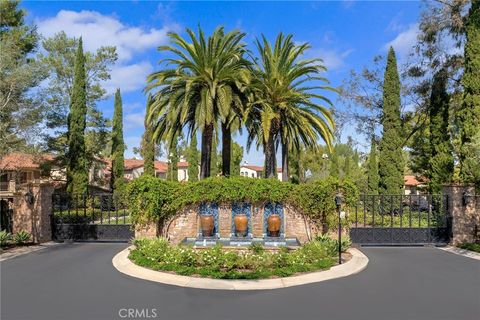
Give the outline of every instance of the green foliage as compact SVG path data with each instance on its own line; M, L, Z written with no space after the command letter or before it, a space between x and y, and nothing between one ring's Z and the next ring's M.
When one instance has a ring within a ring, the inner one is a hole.
M188 39L176 33L169 33L171 45L159 47L160 51L166 51L174 57L160 61L162 65L167 65L164 69L153 73L147 78L148 84L146 90L153 93L153 105L149 118L155 126L154 140L158 141L162 140L169 141L185 127L189 128L189 132L202 132L201 175L202 179L210 176L212 138L214 134L214 125L228 116L231 110L232 104L242 104L239 95L243 93L238 89L240 74L248 64L243 57L246 52L246 46L242 41L245 34L237 30L226 33L222 27L218 27L208 38L199 27L197 35L192 29L187 29Z
M380 179L378 170L377 155L377 147L375 141L373 137L371 144L371 148L368 160L367 171L367 175L368 183L367 188L368 194L378 194L379 181Z
M111 156L112 162L111 185L115 199L121 199L124 195L125 189L124 166L124 154L125 146L123 136L123 116L122 101L120 91L118 88L115 94L114 110L112 134L112 145Z
M39 37L34 26L26 25L24 19L26 15L26 11L19 8L19 1L11 1L1 0L0 5L0 112L0 157L11 152L25 147L29 142L29 137L36 138L42 124L39 120L45 110L43 101L39 99L32 88L37 87L48 75L45 69L32 56L37 47Z
M20 231L13 236L13 241L18 245L23 245L29 243L31 236L31 234L27 232L22 230L23 231Z
M466 33L466 41L464 50L464 73L461 80L463 87L463 102L461 107L457 114L459 122L460 138L460 152L459 156L460 168L460 177L463 182L474 183L480 188L480 163L474 159L480 154L480 150L475 150L474 146L480 144L480 142L474 139L479 139L480 108L480 41L480 1L472 1L465 27Z
M150 113L151 103L152 103L151 96L148 97L145 119L144 123L145 127L145 131L142 137L141 148L141 155L144 160L144 174L152 176L155 176L155 169L154 165L155 157L155 143L153 139L153 128L148 122L148 114Z
M219 245L201 250L197 250L191 247L180 245L171 245L164 237L156 239L138 239L134 241L135 248L131 252L129 258L136 264L156 270L173 271L182 275L198 275L205 277L228 279L251 279L268 278L274 276L289 276L299 272L305 272L329 268L335 263L333 258L336 253L323 243L318 241L314 241L307 243L299 249L290 251L286 248L282 248L277 252L269 252L260 245L251 245L247 252L240 253L236 251L225 250Z
M404 139L400 114L400 82L397 67L397 63L394 50L390 48L388 55L383 87L383 113L382 117L383 135L380 144L379 171L380 178L379 191L383 194L399 194L402 192L404 183L404 164L402 151Z
M198 177L199 171L198 173L199 159L199 153L197 147L197 138L195 133L193 134L192 134L190 143L186 156L188 164L188 180L192 182L198 181Z
M450 141L449 129L449 96L446 90L447 75L445 71L441 70L435 75L432 87L429 112L430 146L429 162L428 170L429 186L431 193L439 193L442 189L442 185L452 181L454 168L453 148Z
M273 202L290 203L298 207L308 216L323 224L325 229L336 224L334 197L338 189L342 191L344 195L346 208L354 206L358 198L358 190L353 183L347 180L340 183L337 179L331 178L310 183L297 185L289 183L283 183L276 179L254 179L242 177L214 177L195 182L182 183L165 181L147 176L143 176L129 183L127 190L127 200L130 206L133 221L139 223L162 220L172 216L180 209L191 204L198 204L204 202L228 203L240 201L254 202Z
M67 192L75 194L86 194L88 189L88 173L86 153L85 142L86 114L87 114L86 98L85 59L83 52L82 38L80 38L75 61L75 70L71 100L68 131L68 147L67 186Z
M172 205L175 194L182 185L176 182L164 181L149 175L143 175L139 178L134 180L127 185L127 195L126 199L129 205L129 208L131 212L132 222L135 224L142 224L151 221L160 221L174 214L176 209Z
M179 140L178 136L175 136L170 142L169 149L168 147L169 152L168 159L169 160L167 172L167 180L172 181L178 181L178 163L179 159L178 150L178 140Z
M12 240L12 235L9 233L5 231L0 231L0 247L3 247L7 246L8 242Z
M480 253L480 243L464 243L459 246L462 249L464 249Z
M61 154L68 148L68 138L66 133L69 124L68 116L70 109L75 73L75 65L76 55L79 39L68 37L64 31L42 40L42 48L37 57L40 65L50 73L45 85L39 91L42 102L46 107L45 120L45 125L48 130L45 134L47 147L50 151ZM92 162L95 157L102 156L109 156L109 134L108 130L109 122L97 107L97 103L108 96L103 84L110 79L111 68L117 59L116 47L112 46L103 46L92 52L84 52L84 61L86 88L86 100L87 116L85 138L86 152L88 161Z

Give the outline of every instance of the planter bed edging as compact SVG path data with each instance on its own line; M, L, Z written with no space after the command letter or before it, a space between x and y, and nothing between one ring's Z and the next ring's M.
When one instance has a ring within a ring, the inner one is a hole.
M337 265L327 270L308 273L295 276L271 279L249 280L228 280L194 277L178 275L160 271L156 271L136 265L127 257L132 246L123 250L113 257L112 262L113 266L121 273L137 278L160 283L185 287L203 289L230 290L263 290L284 288L329 280L344 277L358 273L366 268L369 260L359 249L351 248L347 251L352 255L351 259L341 265Z

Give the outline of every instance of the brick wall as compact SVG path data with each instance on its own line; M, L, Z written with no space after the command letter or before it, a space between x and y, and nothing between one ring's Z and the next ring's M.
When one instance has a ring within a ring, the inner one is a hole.
M452 243L455 245L466 242L474 242L476 240L476 231L480 226L480 211L476 205L475 189L473 185L450 184L444 186L444 193L448 195L449 207L449 214L452 218L452 236L453 234ZM468 194L471 196L465 197L466 203L464 201L464 194Z
M12 219L13 221L12 230L14 234L20 231L24 231L29 232L32 236L31 240L37 243L46 242L51 240L51 215L53 211L52 206L52 199L53 187L49 184L35 184L21 188L14 196L13 215ZM25 194L30 190L34 197L34 203L32 204L28 203L25 198Z
M173 243L178 243L187 237L197 237L200 229L200 222L197 205L192 205L186 207L169 220L164 222L160 227L153 223L146 226L136 228L135 237L150 237L162 236L167 238ZM308 241L316 231L313 223L294 207L288 204L284 206L284 223L285 233L287 237L297 237L302 242ZM218 207L218 224L220 237L230 237L231 233L232 217L232 211L230 203L221 203ZM251 220L252 233L254 237L263 237L263 225L264 203L259 202L252 205Z

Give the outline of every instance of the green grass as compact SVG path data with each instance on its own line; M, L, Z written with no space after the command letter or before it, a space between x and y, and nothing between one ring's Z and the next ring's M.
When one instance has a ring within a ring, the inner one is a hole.
M466 243L459 245L459 248L468 250L480 253L480 243Z

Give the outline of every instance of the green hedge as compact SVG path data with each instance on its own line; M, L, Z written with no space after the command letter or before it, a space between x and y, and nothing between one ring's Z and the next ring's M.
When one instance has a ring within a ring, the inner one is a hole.
M346 208L354 206L358 200L359 194L358 190L352 182L348 181L341 182L334 178L328 179L306 184L294 184L282 182L276 179L256 179L241 177L234 177L228 178L218 177L205 179L197 182L189 182L185 183L165 181L149 176L143 176L130 182L127 188L127 201L131 214L133 224L143 224L150 221L161 221L175 215L177 211L188 205L206 202L226 203L240 201L253 202L278 202L291 204L299 208L311 218L325 225L335 225L336 221L334 197L339 189L343 194Z

